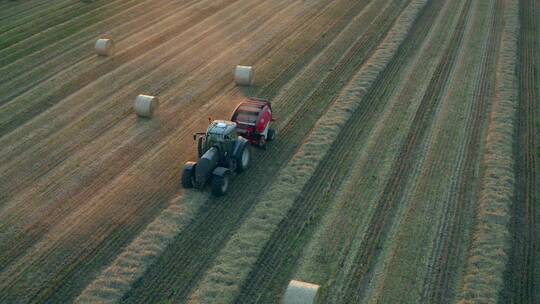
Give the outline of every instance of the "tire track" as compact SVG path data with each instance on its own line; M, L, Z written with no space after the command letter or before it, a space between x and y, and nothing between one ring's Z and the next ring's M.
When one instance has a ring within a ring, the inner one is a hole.
M60 84L53 92L35 100L25 100L25 103L17 103L18 99L13 99L6 103L0 104L0 139L15 129L84 87L95 81L100 77L160 46L170 40L213 15L228 5L239 0L232 0L227 2L223 1L221 4L200 8L195 12L181 21L151 37L144 39L124 52L118 54L113 57L96 64L92 69L77 73L73 73L73 78L69 81Z
M105 168L102 172L96 173L98 178L88 179L80 182L77 186L76 192L69 192L65 189L70 180L69 175L65 182L61 184L62 178L66 175L65 168L60 171L60 175L52 178L54 180L60 179L55 188L48 184L43 186L46 195L50 195L50 191L55 189L64 195L56 197L51 202L51 199L47 200L41 193L38 195L33 194L22 200L22 202L29 200L40 202L47 201L55 205L50 205L43 211L35 213L39 217L34 219L24 233L26 239L22 240L13 239L12 241L5 241L1 247L5 248L1 261L13 260L37 240L47 231L49 227L62 220L65 216L66 212L69 212L81 205L77 202L84 201L93 196L92 192L101 187L96 182L102 183L101 188L107 181L98 177L107 177L111 178L122 172L129 164L134 162L144 154L145 149L158 139L144 140L139 136L139 144L135 145L126 145L124 149L119 149L112 156L100 151L93 152L89 155L99 155L104 154L104 157L108 158L108 162L99 167ZM32 206L25 206L25 208L21 208L21 204L16 204L15 214L5 213L11 216L3 221L1 226L3 230L12 225L17 225L21 218L30 216ZM95 168L96 159L91 159L78 162L74 172L72 172L73 176L81 179L86 167ZM254 1L252 5L246 5L245 9L250 10L258 4ZM216 90L209 90L206 92L218 92L220 86L216 86ZM198 103L193 103L188 108L195 108ZM114 150L104 147L97 147L109 151ZM112 140L111 145L117 145L119 144ZM206 101L207 99L201 97L200 101ZM15 242L17 246L13 247L11 242ZM165 120L175 122L173 118ZM269 18L273 15L269 14L265 18ZM172 130L173 124L167 129ZM163 130L162 135L168 134ZM239 15L244 11L239 11ZM273 43L268 43L268 45L273 45ZM51 178L46 178L46 180L51 180ZM236 17L233 14L231 18ZM112 131L105 128L106 131ZM52 166L46 169L51 169ZM68 153L61 153L65 155Z
M307 130L325 110L331 100L332 96L322 96L311 93L306 101L302 102L302 110L296 112L295 117L287 120L287 125L280 129L280 137L288 138L288 143L280 142L275 142L271 151L266 151L264 155L255 155L249 176L268 176L259 180L254 180L247 175L240 175L235 180L228 198L212 199L205 203L202 211L184 231L178 236L176 241L162 254L159 260L140 281L136 282L132 290L124 300L128 302L142 299L145 290L153 291L164 289L164 294L157 296L170 297L182 302L198 279L193 274L203 273L202 269L207 268L218 248L222 246L227 237L241 221L241 219L249 209L250 204L269 183L268 177L273 176L280 166L267 167L259 164L268 164L277 163L288 155L292 155L300 143ZM377 31L366 30L368 36L380 36L382 31L379 27L373 26ZM345 82L330 78L325 82L340 86ZM159 269L166 269L170 276L168 280L159 278L164 275ZM344 77L336 68L332 75L339 78ZM181 286L188 285L185 291L179 291L179 283L173 282L183 282ZM274 111L279 112L281 102L276 102ZM319 93L325 91L320 88L326 86L322 84L315 89ZM245 196L250 192L249 198L238 200L238 197ZM366 51L365 46L359 49L361 53ZM286 108L290 110L290 105L287 101ZM349 50L359 50L353 46ZM145 298L150 301L156 298ZM342 61L343 66L348 65ZM171 266L170 261L175 261ZM290 143L298 143L296 146Z
M188 106L187 104L184 112L190 113L193 109L194 110L202 104L200 104L193 101ZM203 101L213 98L213 93L212 93L199 98L195 98L196 100ZM225 82L229 82L229 76L227 73L227 76L223 79ZM188 117L183 117L188 114L184 114L179 118L182 120ZM122 153L122 157L125 158L128 156L124 153ZM277 38L276 40L271 40L274 41L268 44L271 44L281 38ZM101 154L99 153L101 152L97 151L96 152L91 154ZM131 153L129 154L140 155L139 153ZM261 51L261 53L265 53L268 49L265 49L265 51ZM70 153L63 152L62 155L69 154ZM176 98L171 98L173 99L177 98L175 97ZM222 81L221 78L220 81ZM91 140L94 141L94 139ZM104 150L107 151L107 149ZM50 163L49 160L48 163ZM120 161L122 160L117 160Z
M488 41L487 53L482 64L479 85L474 95L477 102L473 105L472 111L473 115L467 127L467 136L465 140L463 158L460 172L457 178L457 183L453 185L443 213L443 217L433 251L431 255L430 271L426 278L423 289L422 302L437 303L445 303L450 299L454 298L452 291L458 276L455 270L458 264L462 262L466 249L459 245L465 231L463 224L464 220L472 209L470 203L476 199L477 193L474 186L478 173L481 156L482 146L478 144L484 136L488 110L495 79L495 69L497 61L502 23L502 13L503 2L499 0L491 23Z
M367 130L358 126L364 125L378 113L384 105L372 103L376 100L384 100L383 96L388 94L391 83L395 83L397 77L409 58L414 55L417 46L425 37L430 25L436 17L442 5L442 1L431 1L418 19L417 24L407 39L402 45L402 49L383 72L373 88L366 93L365 104L359 106L358 110L342 129L336 141L324 159L317 168L313 177L303 190L294 206L266 246L242 289L241 293L236 302L241 303L245 299L254 299L258 302L265 302L277 301L281 289L287 284L296 261L301 253L302 243L306 241L312 223L316 222L325 211L327 207L327 202L331 200L335 190L347 175L340 165L350 161L352 154L347 152L349 147L346 143L358 138ZM320 300L324 302L330 300L324 297ZM261 296L261 290L265 291Z
M212 34L208 34L208 30L216 29L214 25L207 30L197 33L178 46L164 54L159 59L146 62L148 68L135 72L131 70L130 77L123 80L117 80L113 75L109 80L115 81L115 85L119 90L115 92L110 89L101 87L101 92L96 93L86 90L68 100L68 104L60 104L64 108L70 107L70 111L64 116L56 116L56 121L61 120L57 125L49 126L46 133L41 135L38 139L32 137L26 141L31 147L22 146L25 150L16 149L11 153L4 156L4 163L0 167L4 172L3 181L0 185L0 202L6 202L15 194L32 182L37 180L62 163L77 150L110 132L113 127L118 128L118 124L124 120L124 128L129 124L125 119L130 113L125 105L114 101L129 98L139 92L132 92L130 96L126 91L132 91L137 87L141 90L159 93L171 87L181 77L185 77L184 74L172 71L169 75L163 76L160 71L179 56L185 56L187 52L195 52L197 47L201 47L201 43L210 43L207 38L213 38ZM223 25L222 30L231 30L232 24L224 26L227 22L232 20L238 14L233 14L219 21L216 25ZM246 6L238 12L245 12L257 6L255 4ZM46 117L54 116L50 113L36 125L37 129L42 123L47 123ZM151 79L158 74L161 80L152 83ZM35 154L46 155L41 159L35 161ZM78 101L83 98L89 98L82 106ZM74 138L66 145L64 137ZM187 72L194 72L201 65L197 65ZM154 69L153 73L147 74L149 68ZM12 142L8 140L6 145L17 144ZM209 52L200 53L201 57ZM128 82L132 79L138 79L134 82ZM153 85L143 85L149 82ZM129 72L130 66L125 67ZM230 37L230 33L224 37ZM27 174L30 169L31 175Z
M31 36L1 50L0 53L0 66L3 67L19 59L23 59L28 54L36 50L41 50L52 47L50 46L60 38L63 38L62 33L76 33L87 25L98 22L107 14L116 12L129 6L133 6L133 2L141 0L115 0L95 9L76 16L62 23L49 27L41 32L37 35Z
M84 199L92 195L91 189L98 189L103 186L96 185L95 182L104 183L120 173L132 163L136 161L154 144L159 144L156 138L145 140L142 139L150 136L151 132L143 134L136 134L131 138L119 144L113 139L118 136L112 135L108 132L106 138L100 138L99 140L104 142L105 147L98 145L92 145L95 150L91 150L83 155L104 155L97 159L93 158L85 161L84 157L80 158L69 159L70 163L75 164L74 171L67 174L65 168L57 172L57 174L44 178L45 181L50 180L56 180L53 184L39 185L48 191L44 195L51 194L49 190L61 187L57 190L63 195L60 197L56 197L55 200L65 202L61 205L62 210L66 211L66 200L77 202L76 198ZM216 88L209 90L201 88L205 95L198 97L187 105L180 107L185 111L178 116L179 107L169 113L161 115L170 117L161 117L165 121L170 121L172 122L161 126L160 135L165 136L174 130L176 125L175 118L185 119L186 124L196 119L187 117L190 115L205 102L220 91L221 84L209 85ZM99 172L97 178L90 176L86 176L87 182L92 183L92 187L87 187L87 184L77 185L76 192L70 192L66 193L66 184L62 182L63 178L68 185L72 174L74 178L80 178L84 171L80 172L80 166L87 167L85 166L95 167L96 162L100 163L99 167L106 168L103 172ZM280 38L274 37L271 41L265 42L266 46L254 55L257 56L268 51ZM115 151L114 155L109 155L105 152L112 150L106 145L113 146L121 145L120 149ZM30 199L39 201L43 199L49 201L50 198L33 195L26 196ZM49 223L52 219L63 216L52 211L47 217ZM230 78L229 73L224 77L219 74L218 81L228 83ZM20 217L31 210L22 211L19 205L17 212L21 213ZM108 143L108 137L112 137L112 142ZM132 126L132 123L127 123L126 128ZM172 100L179 98L173 96ZM245 58L252 57L251 55Z
M116 135L110 132L114 130L107 129L105 126L104 130L109 132L101 134L101 132L88 140L90 142L95 142L99 140L105 141L104 144L109 146L112 145L113 147L99 147L99 145L88 146L98 150L90 150L94 152L88 155L99 155L104 154L108 151L115 150L112 148L117 145L124 146L130 146L129 148L136 151L125 151L124 153L114 153L117 154L121 154L120 157L129 159L131 154L133 158L134 157L139 157L142 155L136 152L144 152L148 147L152 145L151 142L155 142L156 139L151 140L150 143L142 139L141 135L138 133L136 137L140 139L140 143L136 145L129 145L125 143L136 144L132 141L136 138L130 138L126 140L120 144L117 142L107 143L108 139L113 140ZM187 112L194 110L198 107L202 105L201 103L206 101L207 99L211 99L220 89L223 83L216 83L215 86L217 88L209 89L205 89L204 92L209 93L202 96L206 98L195 98L195 100L192 100L190 104L183 107ZM165 90L165 89L171 91L171 87L180 77L175 75L176 79L168 79L168 85L158 84L157 86L150 88L152 92L155 92ZM163 129L161 133L163 136L167 134L173 130L176 125L174 119L170 119L171 122L166 125L162 125ZM70 150L60 150L58 153L65 156L72 153L77 151L77 146ZM163 115L172 116L183 119L186 118L187 113L183 113L180 117L175 111ZM96 122L103 123L110 125L117 125L118 121L116 120L111 123L109 122L102 122L98 119L96 120L90 119L90 123L92 124ZM91 163L87 164L84 159L77 162L80 165L91 165L96 163L96 159L91 159ZM223 81L227 83L229 82L229 75L227 72L227 77L222 77L224 76L219 74L218 81ZM52 169L49 167L53 167L51 163L55 158L49 158L44 163L49 165L43 169ZM131 121L127 121L121 125L124 128L129 128L133 125ZM269 42L265 42L267 46L262 49L268 52L270 44L277 40L272 40ZM61 179L66 173L64 168L60 176L51 176L55 179ZM123 117L129 114L122 108L119 114ZM251 9L252 6L257 6L257 2L253 2L253 5L249 6L247 5L243 6L247 9ZM72 133L81 136L85 135L76 130ZM67 159L63 158L59 163L54 166L55 167L63 163ZM35 175L38 173L34 172L40 169L34 165L34 170L33 174ZM80 168L77 168L76 174L81 175ZM178 99L178 96L171 96L171 100ZM231 53L233 48L230 48L225 51ZM125 162L125 160L121 159L116 160L120 162ZM49 184L43 187L49 188L52 186ZM47 151L41 151L40 153L47 154ZM201 68L201 66L197 65L193 68ZM113 129L121 133L122 129L119 130ZM235 44L234 48L237 48L239 45ZM235 17L235 15L231 15L231 19ZM230 38L229 40L238 40L236 39ZM102 138L102 136L109 136L106 138ZM69 134L64 134L64 136L71 135ZM64 198L59 200L67 199L67 197ZM35 150L32 154L36 154ZM104 157L108 157L108 155L104 155ZM114 166L114 162L110 164ZM240 10L239 14L243 13ZM204 55L201 52L200 56ZM207 61L201 60L202 61L206 63ZM192 70L187 72L192 73ZM147 137L151 134L147 134L146 137ZM42 173L47 175L47 172ZM260 11L263 8L259 8ZM88 128L92 128L89 125ZM90 133L91 136L94 133ZM58 144L62 144L59 141ZM127 162L128 165L131 162ZM223 49L222 53L225 52ZM107 119L109 117L104 117ZM66 158L69 160L70 158Z
M537 190L538 182L537 176L538 164L537 158L540 150L537 140L540 129L538 117L538 102L540 98L538 83L540 83L538 53L538 35L539 31L538 22L535 17L539 10L538 2L531 0L521 0L520 7L521 26L519 44L519 65L518 69L519 81L519 102L516 141L514 151L517 158L516 167L516 196L513 208L512 223L513 246L510 257L510 263L506 275L503 296L508 303L536 303L540 301L540 295L537 290L540 286L540 276L537 268L538 264L540 248L540 241L538 237L538 220L540 212L538 206Z
M0 71L4 72L0 77L0 81L4 82L10 80L15 76L19 75L29 70L28 66L33 66L46 63L55 53L57 56L64 55L65 50L69 51L75 47L80 47L84 43L94 39L98 35L111 28L106 26L101 28L101 25L115 21L120 24L120 20L112 20L117 16L126 13L122 10L132 10L141 7L148 7L157 6L157 4L138 1L136 0L124 0L120 1L112 2L105 7L87 13L76 17L64 23L48 28L42 33L19 42L9 47L0 50L0 67ZM81 36L80 33L90 28L98 28L99 27L100 31L90 36ZM13 66L24 68L13 71ZM38 57L35 53L40 53L43 57ZM141 17L140 15L133 19Z
M480 82L485 72L483 65L487 57L489 42L488 38L494 24L495 4L490 1L474 2L468 17L466 33L455 64L450 73L452 75L444 90L444 98L438 106L432 127L422 144L423 148L422 154L415 158L416 165L406 187L407 191L403 194L395 221L390 230L388 238L384 242L383 253L384 259L377 263L376 274L383 272L383 276L375 286L370 282L370 292L379 301L427 302L422 296L426 292L424 283L430 281L427 277L432 268L429 260L438 258L432 255L438 235L447 232L441 223L447 215L448 200L457 187L465 156L466 141L471 130L473 115L477 104L476 95L480 87ZM462 235L459 243L454 245L464 248L468 242L466 235ZM471 216L468 216L463 224L465 230L471 227ZM460 272L459 268L453 270L456 274ZM472 208L469 213L459 211L469 215L473 212ZM446 302L453 302L449 297ZM456 124L460 125L459 129L455 128ZM473 179L468 187L472 187ZM454 290L449 291L455 296Z
M302 33L303 39L298 40L295 35L289 35L287 39L296 46L292 46L286 41L283 42L285 47L278 51L278 55L288 59L284 60L290 65L295 63L297 55L294 54L297 52L303 56L312 56L311 47L305 47L307 46L315 44L322 48L327 45L330 38L328 33L331 31L323 32L318 39L311 39L315 42L307 42L304 38L312 36L310 37L317 38L317 33L321 33L322 26L326 23L335 23L335 19L339 19L342 17L336 15L338 14L337 5L332 4L329 8L323 9L330 12L324 14L324 18L321 17L322 12L314 21L310 22L313 26L297 31L299 36L301 31ZM275 69L282 70L279 65L277 67L272 64L275 61L280 62L279 57L268 60L265 60L258 69L258 71L262 71L261 75L267 75L268 81L261 81L264 83L272 83L276 80L283 82L283 77L290 77L279 72L279 79L270 80L275 76L271 75L277 73L267 73L267 69ZM135 247L122 253L123 258L115 262L111 267L116 270L110 270L115 273L118 269L123 269L123 265L128 262L131 263L140 259L140 250ZM93 294L100 294L100 286L107 285L109 280L107 274L102 273L100 281L96 286L91 288L86 294L86 296ZM175 213L178 218L176 221L184 221L185 216ZM172 237L175 232L173 231L163 236L167 238ZM121 281L129 280L129 277L122 277ZM145 264L137 267L143 267L148 263L154 263L152 262L143 262ZM182 229L184 225L183 224L174 229ZM152 251L155 252L155 248L147 248ZM138 240L141 242L146 243L146 240ZM167 245L171 241L166 241ZM255 66L259 66L259 64L255 64ZM132 251L136 249L136 253ZM306 36L306 29L308 33ZM133 243L129 245L132 247ZM156 252L155 255L160 254ZM185 201L183 204L187 204ZM162 250L158 250L160 253Z
M76 33L56 41L45 49L35 51L24 48L20 51L27 53L25 57L7 64L0 68L0 91L10 92L0 97L0 103L6 103L36 86L60 74L64 70L74 65L80 65L91 62L95 56L93 52L94 39L105 31L115 38L116 43L128 41L140 31L147 28L156 23L155 19L165 20L182 10L186 10L196 2L194 1L186 2L181 5L173 3L162 5L157 1L153 1L149 4L145 2L138 5L132 5L129 9L123 10L101 22L95 23L82 29ZM130 18L129 22L124 21ZM137 18L132 18L133 14Z
M300 247L299 260L289 257L286 261L292 260L289 266L283 265L285 274L278 270L276 273L274 294L282 294L289 279L294 278L319 284L321 288L320 298L322 302L334 303L340 301L330 297L343 284L336 279L341 278L343 267L350 268L350 259L343 259L344 256L354 256L348 253L358 250L358 242L373 211L374 204L389 176L391 165L407 132L412 128L411 122L420 101L440 59L443 55L451 37L448 33L455 28L465 1L445 2L433 12L437 15L430 23L428 33L420 36L423 40L416 42L411 39L405 43L416 47L410 58L400 58L407 63L391 73L392 78L384 77L377 82L385 82L383 93L377 95L370 94L370 106L362 106L365 110L379 115L372 114L351 128L365 129L357 137L348 137L346 154L353 154L339 165L340 170L338 179L345 174L342 181L328 187L330 193L322 206L315 208L314 220L309 220L294 247ZM377 273L370 282L365 298L373 301L373 294L382 278L388 272L381 266L387 258L384 251L391 250L385 245L378 262L373 271ZM384 244L393 243L391 231ZM399 205L397 213L402 212L405 206ZM382 109L377 108L377 104L382 104ZM327 209L319 212L319 208ZM395 222L392 227L397 227Z
M293 197L297 197L296 190L300 191L299 185L304 185L304 181L308 176L312 176L312 172L316 167L304 163L310 162L319 164L319 156L328 155L325 148L324 154L317 152L318 157L312 154L312 148L316 143L306 143L307 152L298 152L293 160L294 168L300 171L296 176L291 170L285 169L285 176L270 188L275 190L277 194L264 195L254 211L247 220L247 224L242 225L241 230L234 235L223 250L218 261L207 275L204 282L196 294L192 296L193 301L211 301L212 295L221 295L221 291L227 293L226 299L232 296L238 297L236 301L244 301L246 297L237 295L235 290L239 284L238 279L242 282L248 281L246 271L254 268L255 259L264 248L260 247L256 242L268 242L272 232L286 214L276 209L289 210L293 204ZM360 75L355 77L355 82L370 87L378 73L378 69L384 69L398 47L406 37L409 28L415 22L417 15L424 6L426 2L414 2L400 17L397 28L388 34L383 47L374 55L377 59L367 65ZM328 134L317 131L314 140L324 140L325 145L334 140L329 138L338 127L341 131L341 118L334 117L339 113L348 112L352 108L356 108L358 103L346 98L334 107L329 117L325 116L323 123ZM363 93L356 93L357 89L364 90L363 86L350 89L351 95L363 97ZM285 184L290 178L292 184L296 183L295 190L286 190ZM242 247L247 256L235 251L238 246ZM250 239L249 232L255 228L254 234L261 235ZM262 213L266 211L270 214L268 218ZM330 131L326 128L328 123L330 128L337 127ZM272 205L272 201L276 201L277 206ZM336 118L335 124L331 121ZM237 264L236 259L241 260ZM248 302L254 299L247 299ZM306 153L304 158L302 153Z
M27 18L21 18L25 21L23 22L12 23L7 27L12 26L0 35L0 50L2 50L32 36L37 35L48 28L67 21L72 18L90 12L108 4L110 1L96 1L89 4L81 4L78 0L74 3L65 5L59 5L58 9L50 8L44 11L40 11L36 16L24 16ZM0 28L0 32L4 29Z
M50 3L45 0L39 1L28 1L24 2L6 1L0 2L0 10L4 14L0 16L0 22L7 24L13 19L17 20L16 19L20 18L20 15L28 15L29 11L35 10L44 5Z
M110 243L115 243L115 242L114 238L118 236L119 234L123 234L128 233L125 231L121 231L122 227L121 223L120 226L114 229L116 229L120 231L118 232L113 234L111 238L107 238L106 240L103 240L104 243L100 245L100 247L95 251L101 251L102 254L109 254L110 256L110 252L107 252L103 253L103 251L108 251L113 247L117 247L122 245L122 244L110 246L112 244ZM167 198L160 197L160 195L154 195L155 202L154 200L152 200L152 204L159 204L163 205L164 201ZM93 260L93 253L89 253L87 256L86 252L83 256L79 256L78 259L80 262L82 259L83 263L89 256L91 261ZM132 210L130 210L130 213L126 215L125 220L121 220L124 221L134 222L138 222L131 217L137 214L137 213L131 214ZM71 268L71 270L76 269L77 272L82 272L81 268L72 268L67 265L66 266L67 268ZM274 39L271 43L268 44L273 45L278 41L277 37L275 41ZM302 22L301 18L294 22L296 22L300 25L301 21ZM82 246L85 247L90 248L94 248L94 245L90 246ZM144 198L138 197L137 200L144 200ZM105 229L110 229L110 225L104 228ZM147 208L147 205L143 205L142 208ZM145 212L140 212L140 209L138 213L145 214L143 213ZM43 258L44 260L48 257L44 256ZM38 262L42 264L43 261ZM278 17L282 17L279 14ZM284 36L287 33L283 33ZM279 38L283 40L283 37ZM262 54L258 54L259 57ZM138 210L134 210L135 213ZM70 272L70 269L66 270ZM62 281L66 281L63 278ZM130 231L129 231L130 234L132 232ZM285 9L285 7L282 8ZM229 82L229 80L226 81ZM148 212L145 213L148 214ZM128 198L127 196L126 199ZM134 224L129 224L132 225ZM90 250L92 249L87 249ZM104 249L109 249L107 250ZM57 294L56 292L55 295Z
M377 259L380 246L386 235L395 210L393 206L398 200L404 190L403 186L414 163L414 158L428 128L434 116L433 114L440 99L442 90L449 78L452 66L457 56L465 28L468 10L464 10L461 14L457 27L453 34L450 44L444 57L439 63L432 79L421 102L412 124L417 127L411 130L406 139L400 153L397 162L393 165L392 174L384 189L380 198L376 204L375 210L369 224L362 243L362 249L357 253L353 264L357 266L348 276L345 282L349 283L344 287L343 301L347 303L361 300L372 268ZM469 6L471 1L467 1Z
M23 24L32 17L40 12L38 10L42 11L42 5L50 5L50 1L44 1L39 5L35 5L30 4L30 7L26 9L22 9L21 11L16 11L21 8L13 4L13 1L9 1L8 5L12 7L11 9L2 10L5 14L6 18L1 19L5 25L5 26L0 27L0 33L4 33L7 31L19 26L19 25ZM67 3L73 0L64 0L62 1L57 1L60 3L56 3L54 7L57 10L66 7ZM13 22L16 20L18 22Z

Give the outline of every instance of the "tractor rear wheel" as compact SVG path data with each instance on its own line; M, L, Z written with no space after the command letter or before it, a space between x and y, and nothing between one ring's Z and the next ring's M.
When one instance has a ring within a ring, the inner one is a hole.
M212 194L215 196L221 196L227 193L230 182L230 176L229 172L226 172L222 175L213 175L212 178L211 182L212 190Z
M193 188L194 184L194 176L195 164L192 162L188 162L184 167L182 172L181 181L183 187L186 188Z

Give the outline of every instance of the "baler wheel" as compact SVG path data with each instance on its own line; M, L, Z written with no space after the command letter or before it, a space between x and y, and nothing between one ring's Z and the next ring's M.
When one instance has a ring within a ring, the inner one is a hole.
M248 169L251 160L250 149L249 151L249 147L246 143L243 148L239 158L237 160L237 172L240 173Z
M275 130L270 128L268 131L268 135L267 133L268 136L267 141L271 141L275 139L276 135L276 134Z

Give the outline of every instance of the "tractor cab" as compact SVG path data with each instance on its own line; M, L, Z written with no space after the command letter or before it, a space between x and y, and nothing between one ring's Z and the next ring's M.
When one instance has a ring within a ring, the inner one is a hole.
M237 127L236 123L230 121L220 120L214 120L209 126L206 133L206 141L211 142L222 143L230 141L236 138L237 134L236 133L236 127Z
M216 147L222 151L227 154L232 153L233 143L236 138L237 138L236 123L230 121L220 120L214 120L209 126L206 132L203 137L199 137L198 143L198 147L199 157L203 155L206 151L212 147Z

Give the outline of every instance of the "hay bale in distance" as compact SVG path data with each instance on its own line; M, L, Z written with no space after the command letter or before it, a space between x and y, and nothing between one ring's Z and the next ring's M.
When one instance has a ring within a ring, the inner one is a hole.
M250 66L242 66L238 65L235 69L235 81L237 85L247 86L251 86L253 84L254 72L252 67Z
M142 94L137 96L134 103L134 109L136 114L141 117L146 117L151 118L153 115L154 111L158 108L159 104L158 98L154 96L144 95L143 96Z
M96 41L95 46L95 50L98 55L103 56L113 56L114 54L114 43L112 39L101 38Z
M316 303L318 293L320 286L318 285L295 280L291 280L288 286L283 299L282 304L312 304Z

